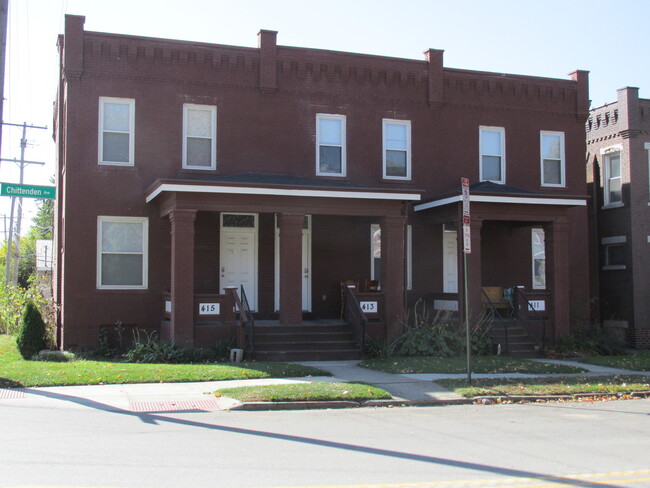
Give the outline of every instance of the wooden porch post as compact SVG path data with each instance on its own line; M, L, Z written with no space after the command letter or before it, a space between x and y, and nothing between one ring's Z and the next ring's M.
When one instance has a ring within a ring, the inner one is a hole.
M381 220L381 286L384 293L384 313L386 324L386 340L391 341L402 333L402 323L404 319L406 309L405 278L405 242L406 216L384 216Z
M280 324L301 324L302 318L302 231L305 214L297 214L283 213L278 215L280 238L279 269L280 317Z
M553 220L553 222L544 226L545 235L546 271L547 288L551 291L552 308L554 328L552 335L553 342L561 337L568 334L570 330L569 271L569 246L568 237L569 227L568 218L560 217Z
M191 347L194 342L194 225L196 210L172 210L169 214L171 225L171 299L172 303L171 320L171 340L179 345Z

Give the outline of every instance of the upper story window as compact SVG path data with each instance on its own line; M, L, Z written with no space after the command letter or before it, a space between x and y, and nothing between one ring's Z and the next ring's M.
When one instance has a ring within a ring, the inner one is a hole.
M97 289L147 289L148 245L148 219L143 217L127 217L101 216L98 219L97 272Z
M619 206L623 204L622 199L621 157L620 152L605 153L603 160L604 166L604 202L606 206Z
M546 186L561 187L565 186L565 163L564 136L564 132L554 132L542 131L540 134L540 150L542 186Z
M505 129L500 127L480 127L480 139L479 143L480 157L480 181L490 181L501 184L505 184Z
M135 115L135 99L100 97L99 102L99 155L99 164L130 166L134 166L134 137Z
M212 170L216 169L216 136L217 110L215 106L183 104L183 168L194 169Z
M383 177L387 179L411 179L411 121L383 119Z
M321 114L317 114L316 119L316 175L339 176L346 176L346 117L343 115Z

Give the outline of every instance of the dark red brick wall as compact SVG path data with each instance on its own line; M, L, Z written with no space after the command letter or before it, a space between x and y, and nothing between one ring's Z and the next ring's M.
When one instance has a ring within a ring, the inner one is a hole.
M66 301L61 314L69 344L90 345L96 341L97 323L128 322L156 329L163 315L161 293L170 287L170 226L167 217L160 217L158 204L143 202L147 189L159 178L200 179L245 172L272 173L315 178L315 117L317 113L344 114L347 118L347 177L330 179L382 189L422 190L423 200L457 190L461 175L476 183L479 175L479 125L505 127L507 185L554 195L584 195L584 132L581 108L589 94L574 81L456 70L420 61L279 46L272 50L267 32L259 49L83 32L78 17L69 17L66 25L64 83L58 104L66 122L57 134L60 145L61 191L65 221L59 241L65 243L59 270L66 269L58 296ZM370 277L369 224L378 222L378 217L340 217L316 215L313 220L313 312L329 316L338 316L340 278L364 280ZM142 216L149 217L149 289L142 291L109 291L96 289L96 232L98 215ZM98 99L102 96L135 98L135 166L129 167L97 165ZM193 171L181 169L183 103L217 105L217 170ZM427 222L425 217L413 216L414 270L412 295L442 290L439 223ZM405 119L412 122L412 181L382 180L382 118ZM197 291L213 291L218 285L219 213L198 212L195 224L195 283ZM554 189L540 187L539 130L564 131L566 144L567 187ZM273 312L274 254L273 214L260 207L259 250L259 310ZM583 257L587 234L575 233L570 276L587 276ZM516 281L527 278L503 264L486 270L487 277ZM529 258L529 244L520 246L516 234L509 247L518 265ZM431 51L435 62L441 62L442 52ZM577 279L577 289L588 285Z

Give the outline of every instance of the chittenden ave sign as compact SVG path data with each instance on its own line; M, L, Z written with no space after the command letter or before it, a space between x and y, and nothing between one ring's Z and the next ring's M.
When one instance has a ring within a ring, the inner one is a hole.
M22 197L44 199L55 199L55 187L47 186L41 186L5 183L1 183L0 196L7 196Z

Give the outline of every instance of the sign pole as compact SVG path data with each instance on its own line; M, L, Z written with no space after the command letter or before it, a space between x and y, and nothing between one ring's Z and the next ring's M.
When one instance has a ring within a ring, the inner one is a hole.
M461 178L462 197L463 209L463 268L464 290L464 313L466 337L467 371L467 381L470 386L472 382L471 349L470 317L469 294L469 278L468 274L469 267L468 260L468 256L471 252L471 237L470 214L470 204L469 181L467 178Z

